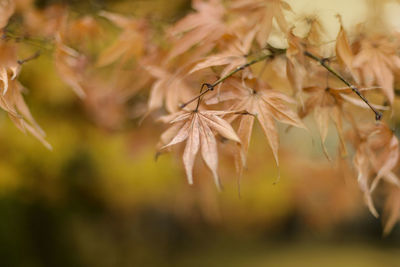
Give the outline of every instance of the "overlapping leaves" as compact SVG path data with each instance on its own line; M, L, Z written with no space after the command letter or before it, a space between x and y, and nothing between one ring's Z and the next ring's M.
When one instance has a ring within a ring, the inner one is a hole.
M161 137L162 142L166 144L159 149L162 150L186 141L186 145L183 155L183 161L185 168L187 177L189 184L193 184L193 168L198 151L201 149L201 154L204 161L212 173L216 184L220 190L221 186L218 174L218 162L217 143L214 132L216 132L225 138L240 144L240 139L228 122L221 118L220 116L233 113L229 111L206 111L196 110L194 111L187 111L179 112L170 116L164 117L163 119L173 124Z

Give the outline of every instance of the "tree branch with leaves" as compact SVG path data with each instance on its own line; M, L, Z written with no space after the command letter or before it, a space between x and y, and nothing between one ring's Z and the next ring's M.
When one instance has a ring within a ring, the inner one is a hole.
M45 134L31 114L22 96L24 89L18 78L22 67L38 58L39 52L19 60L17 54L19 45L26 45L51 57L60 77L75 93L98 126L114 131L136 118L146 119L150 117L168 127L161 135L158 152L166 152L185 143L182 159L188 182L192 185L199 178L193 170L198 153L212 174L218 190L222 189L218 167L219 143L230 143L233 148L225 152L233 157L239 178L246 175L247 159L255 122L259 124L279 169L279 124L312 132L305 118L313 116L319 135L323 154L330 160L335 159L325 146L330 124L334 124L339 141L336 158L343 158L353 170L368 207L376 218L380 212L375 208L373 192L380 190L395 204L388 204L389 219L384 230L389 233L399 216L398 194L400 185L397 171L399 147L397 136L389 126L396 115L394 111L396 93L394 87L400 68L400 35L386 31L374 32L355 28L351 42L340 17L338 21L339 30L334 41L323 40L324 30L317 18L303 17L309 29L302 34L296 21L291 21L287 15L294 12L288 3L282 0L193 0L191 12L164 30L162 34L151 19L132 17L103 10L94 14L73 13L67 6L56 4L40 9L29 1L3 0L0 6L2 37L0 57L0 106L20 130L29 132L47 147L52 148L45 138ZM102 40L104 31L111 26L119 34L112 43ZM144 94L147 108L141 108L134 117L131 111ZM365 108L373 111L374 117L364 113ZM348 153L348 147L353 147L354 153Z

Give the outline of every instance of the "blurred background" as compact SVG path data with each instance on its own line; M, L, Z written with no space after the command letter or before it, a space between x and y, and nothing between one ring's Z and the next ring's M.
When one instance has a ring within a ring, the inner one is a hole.
M199 163L195 168L195 186L188 186L178 154L167 154L154 161L155 147L163 128L148 118L139 126L139 119L134 118L119 129L106 129L97 125L81 100L63 83L55 72L51 54L45 54L25 65L20 80L29 89L25 98L33 114L46 133L48 140L55 149L51 152L45 149L37 140L18 131L3 111L0 116L0 266L122 266L375 266L400 266L400 226L396 227L388 237L383 238L381 222L370 214L364 204L356 182L356 176L339 161L331 163L324 158L319 147L317 135L311 137L301 131L281 129L281 178L279 184L274 185L278 172L267 144L260 129L256 128L249 154L249 168L241 182L241 196L238 195L237 177L231 160L221 156L220 171L224 187L223 193L218 193L207 169ZM75 12L92 13L102 9L150 19L160 30L191 11L190 0L165 1L161 0L101 1L53 1L39 0L37 4L39 8L54 3L67 3ZM348 25L363 21L369 12L365 1L293 1L289 1L297 14L319 14L328 20L326 25L331 25L333 38L338 27L334 15L340 12ZM327 146L330 151L335 151L336 137L332 132ZM145 97L138 93L137 100Z

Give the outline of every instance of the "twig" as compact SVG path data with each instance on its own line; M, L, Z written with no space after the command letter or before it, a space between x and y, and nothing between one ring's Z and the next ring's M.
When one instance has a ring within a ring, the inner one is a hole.
M27 58L20 60L19 60L16 62L20 65L26 64L25 63L35 59L39 57L41 53L39 52L41 51L38 51L36 52L31 56Z
M272 58L281 53L284 53L281 51L286 51L284 50L280 50L277 52L275 52L271 54L265 54L245 64L238 67L223 77L222 77L216 81L212 84L206 83L202 84L202 90L206 85L207 89L206 90L202 92L197 96L185 103L181 105L180 106L181 109L185 107L196 100L198 100L207 93L214 90L214 88L223 82L227 79L231 77L235 74L241 71L250 66L267 59ZM197 104L199 105L200 100Z
M205 93L203 93L203 89L205 85L207 88L207 90L209 89L211 85L205 83L201 86L200 93L200 97L198 97L198 100L195 111L198 111L199 105L200 107L200 102L201 98L207 91Z
M332 74L345 84L350 88L351 88L353 92L357 94L369 107L375 114L375 118L378 122L382 117L382 113L376 110L369 102L360 92L360 90L349 82L342 76L336 71L327 64L327 61L305 50L304 55L320 63L320 65L324 67L326 69Z
M8 30L4 30L2 35L0 37L1 39L6 41L9 40L13 40L18 43L18 42L22 42L32 46L38 47L42 50L50 51L53 49L52 48L51 44L53 39L51 38L38 38L27 36L22 35L18 35Z

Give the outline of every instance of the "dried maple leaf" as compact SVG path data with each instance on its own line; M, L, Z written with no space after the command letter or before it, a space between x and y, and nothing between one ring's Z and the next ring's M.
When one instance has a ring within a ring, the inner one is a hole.
M332 120L336 127L340 142L340 146L342 154L346 154L346 149L345 142L343 134L343 125L342 120L343 114L342 107L344 99L343 99L341 94L333 88L317 86L313 87L307 87L302 90L310 95L305 102L304 107L300 110L299 115L302 119L312 112L313 112L315 121L316 121L320 135L322 147L324 152L328 159L330 158L325 146L325 142L328 132L329 121Z
M60 35L57 35L56 39L54 57L56 70L64 82L69 85L80 98L85 98L85 93L82 87L82 83L85 79L84 74L85 67L87 62L86 57L75 50L69 47L64 44Z
M372 36L374 37L367 38L360 41L360 51L355 56L352 66L360 71L361 79L366 86L370 86L374 84L381 86L383 92L391 104L394 102L394 88L393 90L394 77L393 72L400 69L400 58L397 54L397 47L395 43L391 41L386 37L382 36ZM359 77L353 77L356 79Z
M147 25L144 20L125 17L118 14L103 11L99 14L106 18L122 29L123 31L113 45L109 47L101 53L97 62L98 66L105 66L112 63L121 58L126 62L128 59L138 57L144 53L146 44L146 38L145 34L147 31Z
M310 26L309 25L310 28L305 38L309 44L316 46L321 46L326 30L323 24L322 25L322 20L316 15L310 15L306 17L306 21Z
M206 103L211 104L220 101L226 101L230 100L235 101L230 110L244 110L256 116L244 116L240 117L239 127L237 132L242 142L243 152L241 156L243 165L245 164L255 117L256 117L262 128L271 148L277 164L279 167L278 152L279 142L278 131L275 121L279 121L289 125L295 126L301 128L306 128L296 113L287 106L287 103L295 103L293 99L278 91L271 89L268 85L257 79L251 80L246 84L232 78L227 84L233 88L230 92L222 92L217 96ZM234 116L231 120L235 120L238 115Z
M299 94L302 90L304 81L306 75L306 71L304 66L305 60L304 53L305 49L302 43L302 39L294 35L291 30L288 34L287 39L288 43L288 47L286 51L286 59L287 57L286 66L286 71L287 77L292 88L295 94Z
M168 71L156 66L147 66L146 69L151 75L157 79L153 84L151 88L150 95L148 103L148 111L151 112L162 107L164 102L166 109L170 112L177 112L179 109L179 105L184 102L184 101L193 97L192 91L183 78L182 75L177 74L173 74Z
M10 78L8 74L10 71L11 73L11 80L15 79L19 73L21 66L17 61L16 51L16 47L10 43L1 41L0 44L0 79L3 83L3 95L7 93L9 86L9 82Z
M17 127L19 129L24 133L28 132L36 138L47 148L51 150L52 148L50 144L45 140L45 136L46 136L44 132L37 123L31 114L23 98L21 92L25 89L18 81L14 80L9 80L9 90L4 94L0 94L0 107L7 112L10 118Z
M358 179L359 185L364 194L365 200L372 214L378 218L378 214L373 204L371 193L376 187L381 179L382 179L400 188L400 179L391 171L396 167L399 156L399 145L397 137L393 133L385 124L380 123L372 126L367 126L362 129L356 127L353 139L354 146L356 147L356 153L353 160L354 165L358 173ZM371 186L370 181L373 175L375 175Z
M193 0L192 5L196 12L188 15L179 21L171 28L169 33L173 40L173 44L172 49L169 55L169 58L173 58L184 53L196 45L202 52L204 54L210 51L215 45L215 41L219 39L228 31L224 21L225 9L220 0L211 0L207 1L199 0Z
M41 36L48 38L54 38L54 35L58 33L65 24L67 15L67 9L65 5L52 4L42 9L37 9L34 5L25 7L27 8L22 13L24 21L24 28L30 35Z
M345 102L355 106L367 109L369 108L367 104L360 99L348 96L354 94L351 88L346 87L342 88L335 88L328 85L323 87L322 84L326 84L327 80L324 81L323 77L326 73L318 71L311 75L314 86L306 87L302 89L308 96L303 106L299 111L299 115L302 119L312 113L317 124L320 135L323 150L327 158L330 159L325 146L325 142L328 132L329 121L331 120L335 125L338 135L340 143L340 151L342 155L346 155L346 149L345 140L343 132L343 119L346 113L345 109ZM371 104L375 109L386 109L386 107ZM371 89L372 88L359 88L361 92Z
M83 81L82 86L86 95L85 100L83 103L87 110L90 114L92 119L99 125L109 130L113 130L120 129L121 125L122 125L127 114L126 103L130 96L134 95L137 91L139 86L143 86L143 82L148 82L145 80L141 80L140 77L133 76L131 73L132 70L126 71L121 70L112 72L111 75L92 75Z
M0 42L0 82L2 90L0 94L0 107L7 112L10 118L19 129L24 132L28 131L47 147L49 149L51 149L51 145L45 140L45 133L36 122L30 112L21 94L24 88L16 79L21 67L17 60L15 47L9 43L4 42Z
M358 84L359 78L353 66L354 56L349 42L340 17L339 18L341 26L338 34L336 40L336 56L340 64L348 69Z
M383 219L382 219L384 227L384 235L388 235L391 232L395 225L400 219L400 189L397 187L390 187L389 192L386 200L384 209L383 214Z
M291 7L285 1L279 0L237 0L232 3L231 8L240 12L240 14L246 17L246 23L248 24L248 28L252 29L257 28L256 38L258 43L259 43L260 47L265 47L267 43L272 27L273 18L275 18L280 28L284 32L288 32L288 24L283 13L283 10L291 11Z
M15 5L14 0L0 0L0 29L2 29L7 26L8 22L10 18L14 13L15 9Z
M68 27L68 40L73 40L74 42L85 43L88 41L93 40L97 37L103 33L102 29L99 24L95 19L94 17L87 15L86 15L71 22L69 26Z
M224 52L210 56L206 58L199 63L195 65L189 73L192 73L197 71L203 69L215 66L227 65L221 73L221 77L223 77L236 68L243 65L247 63L247 58L246 58L250 51L255 32L254 30L248 33L243 39L239 39L227 48Z
M399 142L393 131L385 124L383 124L376 126L377 129L373 132L372 132L368 138L369 148L374 152L369 158L376 174L373 180L371 187L371 192L375 189L382 178L386 181L398 186L400 186L400 181L398 177L392 172L397 165L399 158Z
M160 151L186 141L186 144L183 155L183 161L185 168L187 177L189 184L193 184L193 168L196 156L200 148L201 150L202 158L212 173L217 187L220 191L221 187L218 172L218 161L217 142L213 130L225 138L233 141L239 144L241 141L229 123L220 117L220 116L232 113L231 111L221 111L199 110L197 111L182 111L162 119L167 120L174 125L163 133L161 140L164 145L160 149Z

